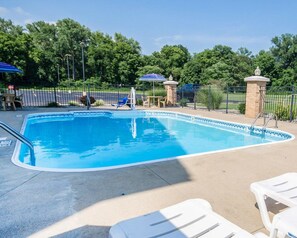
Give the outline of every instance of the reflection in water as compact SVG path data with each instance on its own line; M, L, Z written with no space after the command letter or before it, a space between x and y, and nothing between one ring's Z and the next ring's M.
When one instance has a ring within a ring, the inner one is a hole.
M131 118L131 130L132 136L135 140L137 136L137 129L136 118Z

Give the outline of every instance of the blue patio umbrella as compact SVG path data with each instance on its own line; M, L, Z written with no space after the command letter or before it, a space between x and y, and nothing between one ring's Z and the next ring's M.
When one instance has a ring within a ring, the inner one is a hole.
M2 62L0 62L0 72L13 73L23 73L23 71L17 68L16 67L6 63Z
M151 73L153 74L147 74L143 76L140 78L138 79L141 81L152 82L153 84L153 96L155 96L154 87L154 82L162 82L166 81L166 78L164 76L157 74Z

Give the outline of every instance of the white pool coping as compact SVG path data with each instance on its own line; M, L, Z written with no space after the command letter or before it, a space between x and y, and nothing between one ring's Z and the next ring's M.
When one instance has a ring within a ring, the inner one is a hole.
M92 168L83 168L67 169L51 168L31 166L23 163L19 161L19 157L21 145L21 141L17 141L11 160L17 166L32 170L40 171L57 172L86 172L108 170L148 164L161 162L182 159L188 158L196 156L200 156L243 149L254 147L265 146L280 143L287 142L295 139L295 136L293 134L275 129L265 129L265 133L274 133L286 135L291 138L278 141L274 141L261 144L242 146L234 148L225 149L212 151L179 156L161 159L140 162L123 165L111 166ZM173 115L177 117L182 116L186 117L193 122L198 119L199 120L205 120L217 124L223 124L232 127L241 127L247 129L247 130L251 128L251 125L240 123L231 122L222 120L199 116L192 115L184 113L158 110L146 110L124 111L109 111L111 110L93 111L92 110L88 111L57 112L35 113L26 115L21 128L21 133L24 133L28 118L46 115L69 115L86 116L90 114L96 114L101 115L104 113L111 113L114 115L121 115L121 117L126 116L130 118L132 116L138 116L144 113L151 116L162 115ZM254 125L253 129L260 131L264 129L258 126L255 126Z

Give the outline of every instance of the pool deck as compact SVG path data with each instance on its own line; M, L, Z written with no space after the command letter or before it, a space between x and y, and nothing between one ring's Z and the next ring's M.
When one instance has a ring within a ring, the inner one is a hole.
M0 128L0 136L12 140L11 147L0 147L0 237L98 237L102 238L107 237L110 226L122 220L163 208L191 198L203 198L210 202L216 212L250 232L262 231L267 232L263 227L259 212L255 205L255 199L249 188L251 183L257 181L279 175L283 173L297 171L296 139L288 142L198 156L165 162L154 163L119 169L93 172L73 173L39 172L18 167L11 162L11 158L16 141ZM19 131L25 115L32 113L55 111L65 111L76 110L71 108L38 108L26 109L19 111L0 111L0 119ZM230 121L251 124L254 119L248 119L241 115L218 112L180 108L167 108L163 110L171 110L196 115ZM297 123L279 122L278 129L289 132L297 136ZM270 122L267 126L273 128L274 123ZM262 118L258 124L263 123Z

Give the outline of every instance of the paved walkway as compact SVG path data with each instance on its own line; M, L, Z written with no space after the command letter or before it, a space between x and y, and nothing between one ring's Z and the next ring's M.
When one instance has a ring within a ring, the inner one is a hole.
M121 220L156 210L192 198L202 198L209 201L216 212L250 232L264 231L258 210L255 206L255 198L248 188L252 182L278 175L285 172L297 171L296 140L272 145L267 145L182 159L106 171L78 173L61 173L33 171L16 166L10 161L16 141L0 129L0 137L6 137L13 140L12 146L0 148L0 237L107 237L110 226ZM21 111L0 111L0 119L20 131L24 116L29 113L44 111L71 110L71 108L63 109L25 109ZM251 124L252 120L239 115L179 108L165 110L171 110L225 120ZM279 122L279 129L297 135L297 127L295 123Z

